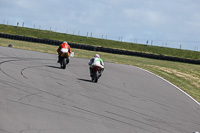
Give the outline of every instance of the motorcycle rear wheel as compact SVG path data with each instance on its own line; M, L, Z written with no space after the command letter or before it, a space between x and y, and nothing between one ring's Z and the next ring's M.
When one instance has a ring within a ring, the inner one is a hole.
M97 70L96 73L95 71L92 78L92 82L97 83L98 82L99 74Z
M63 60L62 58L61 64L61 68L64 69L66 68L66 64L67 64L66 58L64 58Z

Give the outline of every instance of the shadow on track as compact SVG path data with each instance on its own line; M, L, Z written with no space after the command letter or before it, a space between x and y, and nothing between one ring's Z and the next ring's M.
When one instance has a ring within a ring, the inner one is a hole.
M46 65L46 67L54 68L58 69L62 69L61 68L56 66L52 66Z
M93 82L91 80L85 79L79 79L79 78L77 79L82 81L89 82Z

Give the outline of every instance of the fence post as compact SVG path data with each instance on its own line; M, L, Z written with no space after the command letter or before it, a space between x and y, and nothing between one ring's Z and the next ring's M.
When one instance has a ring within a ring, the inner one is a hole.
M19 25L19 22L17 22L17 29Z

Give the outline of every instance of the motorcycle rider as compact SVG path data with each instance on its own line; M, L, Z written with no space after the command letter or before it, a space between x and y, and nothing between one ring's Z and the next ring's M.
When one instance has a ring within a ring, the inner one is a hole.
M71 50L71 48L65 40L62 44L61 43L58 49L57 48L58 55L58 59L57 63L60 63L60 58L62 53L61 49L68 49L68 62L66 63L69 63L70 56Z
M93 68L94 66L98 66L101 67L101 74L104 70L104 63L102 59L101 59L99 54L95 54L93 58L89 60L91 61L88 63L90 71L90 75L92 78L93 74Z

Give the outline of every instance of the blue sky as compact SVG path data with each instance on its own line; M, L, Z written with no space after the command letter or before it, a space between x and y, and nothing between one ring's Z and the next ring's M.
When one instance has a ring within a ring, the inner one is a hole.
M20 26L24 21L24 26L27 27L48 30L52 30L58 32L80 35L84 36L89 35L98 38L105 38L115 40L120 40L129 42L146 43L147 39L150 45L163 46L176 48L180 48L180 44L182 49L196 50L200 51L200 0L47 0L0 0L0 23L2 24L17 25L18 21Z

